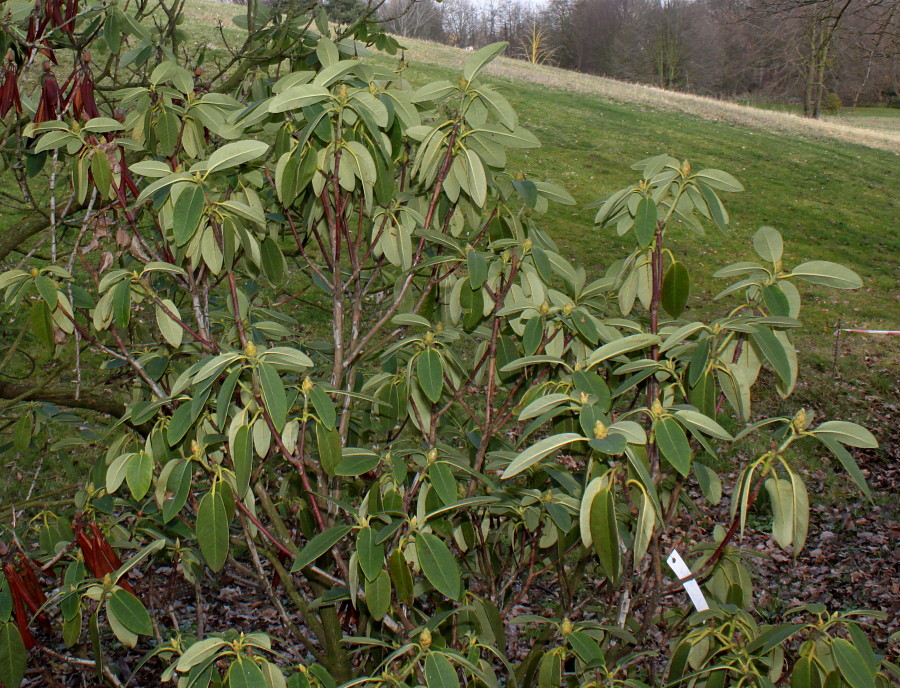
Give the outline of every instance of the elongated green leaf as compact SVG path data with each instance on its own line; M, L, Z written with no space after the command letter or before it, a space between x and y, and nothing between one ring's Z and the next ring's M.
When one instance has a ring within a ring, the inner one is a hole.
M831 646L835 660L842 675L852 688L875 688L875 677L860 653L850 642L842 638L832 639Z
M318 103L330 97L330 93L325 86L313 84L304 84L290 87L273 97L268 106L268 112L273 113L279 113L301 108Z
M413 598L413 579L408 565L401 550L395 549L391 554L389 558L389 566L390 574L394 589L398 600L407 605L412 604Z
M691 449L685 432L681 426L674 418L668 417L659 420L654 427L657 444L662 454L666 459L680 474L686 477L690 473L691 461Z
M186 243L192 238L198 227L202 217L206 200L204 187L197 184L191 184L184 187L174 205L173 216L173 230L176 245L180 246Z
M634 534L633 557L635 571L639 570L642 561L647 551L653 532L655 525L655 511L652 500L644 493Z
M157 305L155 311L157 324L164 338L168 344L174 348L180 347L182 342L184 331L182 327L171 317L171 314L180 319L180 314L174 303L169 299L162 299L161 302L164 307Z
M769 478L765 482L765 486L770 498L773 515L772 533L777 543L782 547L786 547L791 544L793 537L794 510L792 485L789 480Z
M821 439L827 438L848 446L863 448L874 449L878 447L878 443L872 433L865 428L855 423L844 421L828 421L821 424L811 432Z
M604 572L614 584L619 577L620 561L619 535L616 520L614 495L611 488L607 487L599 491L594 498L590 508L590 529L593 546L597 554Z
M588 359L587 364L588 368L592 367L605 360L641 349L647 348L655 344L659 344L661 340L659 336L649 333L640 333L621 338L605 344L594 351Z
M855 272L841 265L826 261L810 261L797 266L792 271L792 275L812 283L839 289L856 289L862 287L862 280Z
M226 144L211 154L207 162L207 174L223 171L258 158L265 154L269 148L269 144L259 141L245 140Z
M263 401L276 429L281 432L285 425L287 413L287 398L285 388L279 374L273 365L260 361L257 368L262 392Z
M415 542L420 564L423 572L428 580L439 592L452 599L459 599L462 592L460 571L456 561L446 544L439 538L433 534L425 532L416 533Z
M818 438L838 459L851 478L870 501L874 498L867 484L866 480L854 458L840 443L828 436L819 434Z
M333 476L338 466L342 460L342 455L341 438L338 430L334 428L330 430L320 423L316 423L316 441L319 452L319 460L325 473Z
M781 260L783 253L783 242L781 234L776 229L767 226L763 226L753 235L753 246L757 253L762 259L772 263L776 263Z
M330 550L353 529L349 526L335 526L327 530L314 536L303 548L299 553L292 566L292 572L297 571L311 564L321 556Z
M634 221L634 229L636 238L641 248L647 248L651 243L655 236L657 228L657 211L656 204L650 196L641 200L636 211Z
M391 586L390 577L387 571L381 569L378 574L374 579L366 580L364 588L366 599L366 604L370 614L375 620L379 620L383 618L390 608L391 598Z
M809 503L807 490L799 474L791 469L790 476L793 504L792 542L795 559L804 548L808 533L809 521Z
M127 464L126 473L126 480L130 490L134 499L140 501L146 494L151 484L153 475L153 458L147 453L139 450Z
M751 334L753 343L771 365L785 386L791 385L792 371L790 361L784 347L781 342L769 328L756 326Z
M460 682L455 669L450 661L443 654L436 652L430 652L425 659L425 675L427 688L460 688Z
M235 434L233 443L231 447L231 454L234 466L237 496L242 499L246 493L248 488L252 471L253 455L251 425L242 425Z
M220 489L213 489L202 498L197 513L196 532L201 552L211 569L218 572L224 566L230 546L228 530L229 520L226 505Z
M821 688L821 681L818 669L813 661L808 657L801 657L794 665L791 672L791 688Z
M270 688L262 671L255 661L242 657L238 657L231 665L228 672L228 682L229 688Z
M416 359L416 367L417 379L422 390L430 401L437 403L440 399L443 388L443 363L440 355L435 349L429 348L422 352Z
M507 479L512 478L530 467L561 447L576 441L584 441L583 436L573 433L562 433L544 439L536 443L521 453L511 462L500 478Z
M148 636L153 634L153 626L148 612L144 606L134 595L123 589L118 589L112 593L108 601L108 612L114 614L120 623L133 633Z
M662 287L661 304L667 313L675 318L680 317L685 308L690 295L690 275L683 263L676 261L669 265L664 275Z
M383 545L376 542L376 533L372 527L364 527L358 532L356 545L359 563L367 580L374 580L382 571L385 559L384 554Z
M333 474L343 476L358 476L369 472L377 467L380 461L380 457L373 451L369 449L352 447L346 447L341 450L341 459L334 468Z
M11 688L17 688L22 682L26 671L27 654L25 646L19 631L15 624L11 622L0 624L0 683Z
M498 57L508 46L509 42L497 42L486 46L474 52L466 61L463 71L463 78L467 81L471 82L480 72L486 65Z
M744 187L730 173L715 169L703 169L695 175L709 186L718 189L730 192L738 192L743 191Z
M316 384L309 392L309 398L315 409L317 416L321 423L326 428L330 430L335 427L337 419L336 413L331 399L325 391Z

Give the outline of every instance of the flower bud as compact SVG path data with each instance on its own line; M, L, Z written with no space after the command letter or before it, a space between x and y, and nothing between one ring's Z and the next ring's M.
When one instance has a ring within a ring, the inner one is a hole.
M40 274L38 269L33 267L30 272L31 276L31 277L36 278Z
M245 346L245 353L248 357L252 358L256 356L257 350L256 344L251 341L248 341Z
M589 400L589 396L586 392L581 392L580 395L580 401L582 405L584 405L588 404Z
M524 242L523 243L523 247L526 252L530 251L533 246L533 242L530 238L526 238Z
M428 464L434 463L437 459L438 455L438 452L436 448L431 448L426 455L426 460Z
M199 442L196 440L192 440L190 445L191 449L191 454L194 456L199 456L201 449Z
M574 629L572 622L567 617L562 620L560 627L561 634L565 636L572 633Z
M664 411L661 403L658 397L656 400L655 398L651 407L651 414L654 418L658 418L662 416Z
M301 385L301 390L304 395L308 395L311 391L313 389L314 385L312 381L309 376L305 376Z
M563 308L563 311L566 316L570 315L573 312L574 308L574 304L571 302L567 302Z
M806 409L801 408L795 415L792 421L792 425L796 431L800 431L804 430L807 426L808 422L808 415Z
M546 316L550 311L550 304L546 301L544 301L541 305L539 310L541 314Z
M424 628L419 637L419 642L423 649L427 649L431 646L432 642L432 636L431 632L428 628Z
M425 334L424 341L426 345L430 345L434 343L435 338L434 336L434 332L430 331Z
M601 420L597 420L594 426L593 431L594 438L600 440L605 439L608 435L608 428Z

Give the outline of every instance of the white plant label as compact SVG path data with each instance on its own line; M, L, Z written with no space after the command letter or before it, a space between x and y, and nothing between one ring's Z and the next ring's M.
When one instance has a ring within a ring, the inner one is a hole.
M673 549L667 559L667 563L681 582L684 589L688 594L697 612L708 610L709 606L697 582L693 577L694 576L677 551Z

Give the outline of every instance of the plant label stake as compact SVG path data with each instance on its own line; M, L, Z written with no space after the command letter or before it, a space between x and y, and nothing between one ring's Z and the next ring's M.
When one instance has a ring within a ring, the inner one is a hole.
M709 606L697 582L694 578L692 573L677 551L673 549L667 558L667 563L679 579L684 589L688 594L697 612L708 610Z

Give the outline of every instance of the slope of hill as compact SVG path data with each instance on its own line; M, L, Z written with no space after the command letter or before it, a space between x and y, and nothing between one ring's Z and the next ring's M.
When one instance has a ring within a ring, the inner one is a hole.
M546 65L536 65L520 60L501 57L489 66L487 72L492 75L562 90L574 90L619 102L665 109L713 120L728 122L784 134L817 138L824 137L890 151L900 154L900 129L863 126L852 123L836 122L831 119L813 120L789 113L751 107L731 102L564 70ZM407 56L412 60L445 67L462 66L467 51L436 43L402 37L401 43L408 48Z

